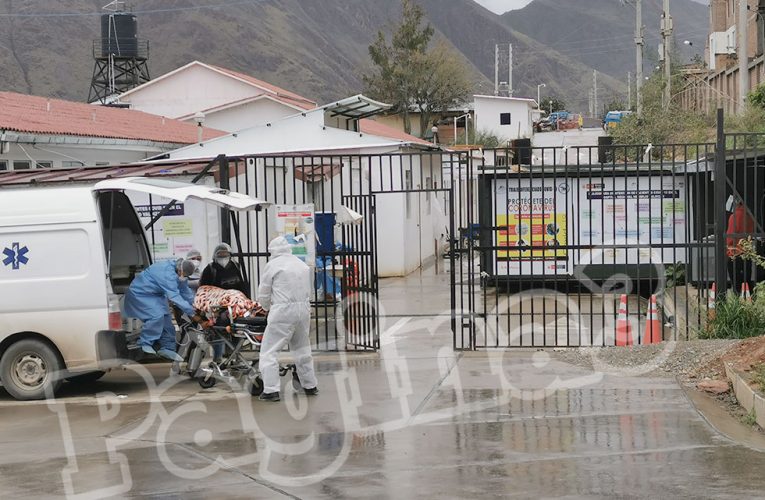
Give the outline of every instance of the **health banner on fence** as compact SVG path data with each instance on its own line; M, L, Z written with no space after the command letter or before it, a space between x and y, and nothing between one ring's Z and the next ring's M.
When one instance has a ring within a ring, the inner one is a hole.
M692 237L688 223L689 208L686 204L686 186L684 180L671 176L656 176L579 180L579 245L593 248L589 251L583 251L576 261L581 264L646 264L686 262L685 245Z
M540 276L573 273L575 266L583 265L646 264L669 264L686 261L685 245L694 238L689 223L693 209L688 205L686 182L682 179L668 175L649 176L568 178L564 179L540 178L498 178L493 180L493 206L492 217L495 225L494 238L494 276Z
M569 215L572 211L574 200L570 194L570 181L546 178L516 179L494 179L495 233L495 274L499 276L503 275L521 275L564 274L569 272L569 252L565 247L569 244L570 224Z

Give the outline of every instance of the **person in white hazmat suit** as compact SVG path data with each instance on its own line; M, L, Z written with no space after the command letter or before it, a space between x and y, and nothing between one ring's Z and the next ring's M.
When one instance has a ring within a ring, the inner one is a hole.
M262 342L259 365L264 386L260 399L267 401L280 401L280 379L277 355L287 344L295 361L299 379L304 392L309 395L318 395L317 381L314 369L309 336L311 283L309 266L292 254L291 246L284 237L279 236L272 240L268 248L271 257L264 269L258 288L258 301L262 307L268 311L268 321Z

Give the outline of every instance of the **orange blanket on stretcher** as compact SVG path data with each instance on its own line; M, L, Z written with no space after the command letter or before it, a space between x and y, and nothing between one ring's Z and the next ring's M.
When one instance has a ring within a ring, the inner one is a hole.
M200 286L197 292L194 301L194 308L206 314L213 313L220 309L231 309L233 318L243 317L249 312L251 316L266 316L265 310L258 303L247 298L245 294L237 290L225 290L217 287L209 286Z

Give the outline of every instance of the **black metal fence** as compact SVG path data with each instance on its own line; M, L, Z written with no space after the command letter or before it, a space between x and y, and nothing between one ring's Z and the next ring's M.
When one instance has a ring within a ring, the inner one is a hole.
M763 279L762 271L740 255L751 246L756 255L765 236L765 136L720 134L716 143L657 145L607 145L436 152L420 150L402 154L354 155L259 156L221 159L217 174L221 186L285 207L312 204L317 217L341 218L349 209L363 216L361 223L338 225L316 246L312 336L315 349L375 350L380 346L379 295L381 277L406 275L434 259L446 259L451 281L452 329L455 349L597 346L644 343L695 338L707 328L715 283L719 297L729 289L740 293ZM223 214L232 223L223 227L223 238L232 240L254 289L268 256L267 242L277 234L273 216L278 209L240 215Z
M443 238L428 221L448 206L449 200L443 187L444 157L441 153L414 151L410 153L370 155L260 156L233 158L219 158L214 169L220 187L268 201L276 205L266 211L237 215L223 210L222 218L231 222L222 228L222 240L230 241L250 280L253 292L268 257L268 242L282 230L275 219L281 211L311 206L316 220L329 220L330 229L319 235L315 255L308 255L307 262L314 267L315 284L313 302L312 337L314 348L322 350L373 350L379 348L379 277L401 276L420 268L424 262L440 257L432 242ZM349 214L363 217L358 223L348 223ZM443 234L449 233L449 217L445 214Z

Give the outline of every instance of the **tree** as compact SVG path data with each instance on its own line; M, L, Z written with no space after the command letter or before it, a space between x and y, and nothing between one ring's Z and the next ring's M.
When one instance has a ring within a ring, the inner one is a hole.
M566 105L563 99L556 96L549 96L541 99L540 108L545 111L549 112L564 111L566 110Z
M627 110L627 106L621 101L618 99L614 99L609 103L607 104L606 108L606 112L611 111L620 111Z
M430 43L435 31L429 24L423 25L424 10L410 0L402 0L403 13L400 22L392 30L390 41L382 30L378 31L375 41L369 47L369 53L374 66L373 70L363 77L367 92L374 98L393 104L392 111L402 114L406 133L411 133L411 113L413 109L420 113L420 123L423 133L429 130L433 115L465 102L472 88L469 73L456 54L442 41L430 49Z
M761 84L750 92L747 97L748 102L751 106L759 108L765 109L765 84Z
M628 145L636 144L641 145L654 144L651 155L656 159L663 153L665 157L688 154L692 157L696 152L694 148L661 148L660 145L673 144L697 144L709 141L714 132L709 123L708 117L692 112L683 110L680 106L678 100L673 100L667 108L663 104L663 90L665 82L663 75L657 72L650 76L641 89L643 101L643 112L641 117L635 114L623 118L620 124L611 130L615 144Z

